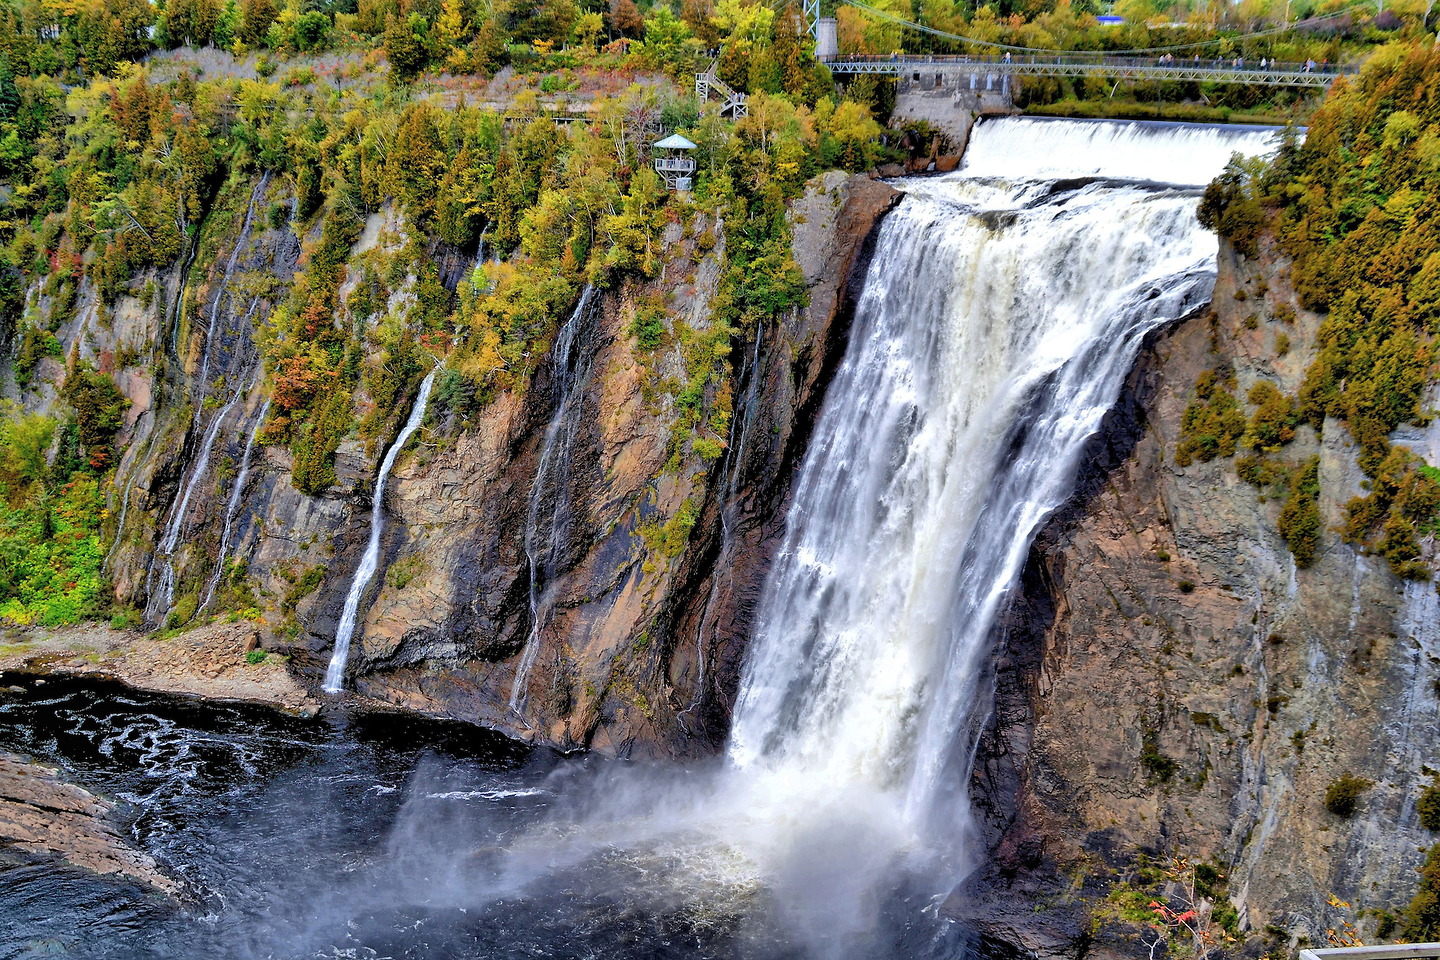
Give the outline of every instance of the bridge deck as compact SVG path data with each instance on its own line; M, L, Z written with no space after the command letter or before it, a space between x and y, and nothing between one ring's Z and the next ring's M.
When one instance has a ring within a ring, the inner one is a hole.
M1156 58L1089 56L1064 54L1002 57L990 56L858 56L844 55L824 60L832 72L923 75L962 74L1033 76L1101 76L1116 79L1196 81L1258 85L1326 88L1339 76L1355 72L1355 68L1287 63L1269 65L1262 71L1257 63L1247 60L1237 65L1232 59L1179 59L1163 62Z

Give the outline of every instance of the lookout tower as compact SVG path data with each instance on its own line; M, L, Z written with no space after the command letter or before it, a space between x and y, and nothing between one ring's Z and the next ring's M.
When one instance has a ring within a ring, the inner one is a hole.
M687 139L677 134L673 134L653 145L655 149L664 152L655 158L654 165L669 190L677 192L687 192L691 189L692 177L696 164L689 152L696 149L696 145Z

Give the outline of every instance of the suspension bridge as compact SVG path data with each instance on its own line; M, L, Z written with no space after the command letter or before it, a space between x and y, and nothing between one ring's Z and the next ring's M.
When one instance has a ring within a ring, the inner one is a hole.
M887 74L916 81L934 81L937 85L969 75L990 85L1013 76L1099 77L1111 80L1156 80L1230 83L1267 86L1327 88L1340 75L1353 72L1353 68L1307 63L1260 62L1243 58L1222 58L1126 57L1076 53L1016 55L917 55L873 56L841 55L837 53L819 58L836 74Z

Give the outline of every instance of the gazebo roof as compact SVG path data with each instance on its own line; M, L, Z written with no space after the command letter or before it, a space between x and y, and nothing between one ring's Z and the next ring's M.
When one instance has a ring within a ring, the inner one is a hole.
M697 145L678 134L673 134L653 145L659 149L681 149L685 150L696 149Z

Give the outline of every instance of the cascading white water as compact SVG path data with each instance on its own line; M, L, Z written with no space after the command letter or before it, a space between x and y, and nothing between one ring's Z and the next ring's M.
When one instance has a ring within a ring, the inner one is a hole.
M207 585L206 591L198 610L202 612L210 603L223 575L235 524L243 495L250 473L252 450L267 417L270 401L267 397L256 417L242 454L240 468L235 480L227 506L222 534L215 569Z
M559 399L544 434L535 477L529 495L524 542L529 569L529 609L532 627L520 656L508 701L509 709L517 713L523 708L526 682L539 651L541 632L545 626L553 600L550 589L571 516L568 488L574 443L578 431L580 406L589 374L589 365L583 342L583 329L596 289L587 284L574 311L558 331L551 355L552 382ZM545 499L552 490L555 498L546 518Z
M322 689L334 694L342 689L344 672L359 615L359 605L378 568L384 517L384 494L387 481L399 454L423 421L432 388L439 366L429 372L422 381L413 407L401 431L383 458L376 480L370 518L370 534L366 549L351 583L337 629L334 648Z
M1150 122L1033 119L989 121L977 128L978 135L966 147L963 176L1053 180L1094 176L1196 186L1206 184L1221 171L1234 152L1253 157L1276 149L1277 128Z
M961 173L921 183L883 225L845 360L831 389L798 484L784 544L769 576L735 713L728 758L740 776L759 771L822 795L854 787L883 798L907 835L939 839L962 871L969 818L966 786L973 729L986 713L981 695L992 628L1042 521L1068 497L1084 445L1113 403L1145 333L1205 302L1213 285L1216 242L1195 220L1196 188L1220 171L1233 149L1255 154L1274 148L1274 134L1230 129L1105 123L1074 124L1014 119L980 125ZM1102 180L1067 187L1053 178L1108 175L1107 156L1127 179L1176 182L1187 189L1142 187Z
M159 582L150 591L146 612L147 618L151 623L159 623L169 611L174 599L175 575L173 559L194 493L203 477L207 474L212 453L219 433L228 415L248 390L242 387L236 390L226 404L216 413L203 437L198 455L182 488L181 496L174 506L152 563L152 574L157 562L160 566Z

